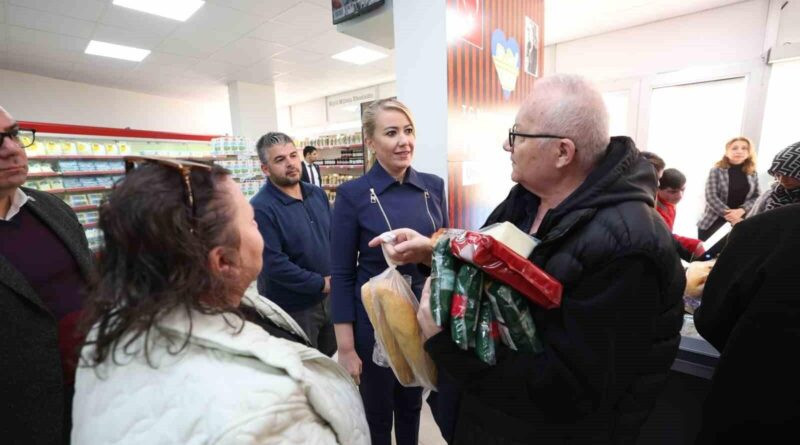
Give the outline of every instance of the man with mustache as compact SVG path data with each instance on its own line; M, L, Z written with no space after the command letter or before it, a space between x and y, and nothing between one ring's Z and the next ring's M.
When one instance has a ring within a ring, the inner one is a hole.
M92 257L84 231L72 209L56 196L21 186L27 181L28 162L24 147L33 143L35 132L21 128L11 115L0 106L0 364L0 442L12 444L48 444L67 443L70 429L70 413L78 346L82 339L75 332L91 267Z
M290 137L280 132L270 132L261 137L256 145L264 174L268 176L267 184L250 200L255 212L255 218L265 242L263 253L263 268L257 282L259 293L275 302L290 314L304 330L314 347L331 357L337 348L330 316L328 295L330 291L330 230L331 212L327 196L321 188L301 182L301 156Z

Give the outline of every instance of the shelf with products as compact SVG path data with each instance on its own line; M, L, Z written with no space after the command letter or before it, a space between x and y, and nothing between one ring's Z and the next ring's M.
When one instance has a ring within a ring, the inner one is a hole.
M246 144L231 141L227 146L217 147L212 146L213 136L152 131L28 122L19 122L20 127L36 129L35 141L23 141L31 144L26 149L29 165L29 175L25 186L56 195L66 202L75 212L84 229L91 248L98 249L103 234L97 226L99 216L99 206L115 183L123 178L125 173L124 157L130 155L170 157L200 161L213 161L234 160L246 150Z

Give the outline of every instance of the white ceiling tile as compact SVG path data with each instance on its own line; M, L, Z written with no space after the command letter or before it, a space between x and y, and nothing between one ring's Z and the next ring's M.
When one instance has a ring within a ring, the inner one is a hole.
M92 39L116 44L151 50L157 47L165 37L150 33L147 29L130 30L107 25L98 24L92 37Z
M229 44L210 57L210 60L225 62L245 67L251 66L263 59L268 58L288 48L285 46L251 38L244 37Z
M316 29L307 29L301 31L298 27L282 23L270 21L261 25L250 33L249 36L271 42L282 44L288 46L293 46L309 38L319 34L323 31Z
M183 74L187 77L206 79L220 79L232 77L233 75L242 70L242 67L228 63L209 61L203 61L188 70Z
M56 61L44 59L32 59L17 55L10 54L3 59L3 68L9 70L39 75L56 78L65 79L69 77L75 64L68 62Z
M268 18L273 17L289 9L300 1L298 0L207 0L211 3L228 7L244 12L261 15Z
M316 53L293 48L289 49L281 52L274 57L276 59L293 63L312 63L321 59L323 55Z
M246 76L251 79L259 79L259 81L272 79L276 73L281 72L280 68L276 67L274 61L268 59L260 62L237 73L237 75Z
M125 75L131 73L141 62L137 62L107 57L87 54L83 54L78 60L76 66L100 72L114 72Z
M234 74L232 80L236 80L245 82L261 84L267 84L271 82L272 77L272 73L269 71L265 71L258 69L246 68Z
M83 53L75 51L66 51L49 47L35 45L27 43L20 43L18 42L9 46L8 50L9 54L14 54L32 59L37 58L47 59L65 62L74 62L81 58Z
M83 52L88 44L89 39L85 39L25 28L13 26L8 26L7 35L9 45L22 44L29 44L33 46L44 47L57 50Z
M94 23L47 12L12 5L8 7L7 20L9 24L22 27L83 38L90 38Z
M161 66L177 68L188 68L195 65L203 59L178 55L154 51L140 63L155 66Z
M94 22L98 20L107 6L110 6L110 1L94 0L11 0L7 3L10 4L32 8L42 11L65 15L70 17Z
M332 55L352 48L357 45L366 46L364 42L360 40L338 32L334 30L326 32L321 35L304 42L299 46L305 49L311 50L317 53L328 55Z
M104 25L131 30L145 30L152 35L166 36L175 31L182 22L127 8L116 6L112 4L106 10L99 22Z
M313 3L328 9L330 10L332 4L331 0L305 0L311 3Z
M155 80L160 80L169 79L178 76L182 76L189 68L183 67L146 63L146 60L138 64L133 70L131 77L152 79Z
M265 17L247 13L223 6L211 3L207 3L188 19L186 23L203 29L207 32L214 30L236 30L241 35L247 33L266 21Z
M184 25L172 35L163 41L156 49L163 52L192 57L206 58L226 45L238 39L241 35L236 31L210 31L196 28L195 26Z
M242 36L241 32L235 29L219 30L215 30L209 29L203 26L189 23L186 23L179 26L170 36L171 37L187 40L195 40L201 43L215 43L224 42L224 44L230 43Z
M322 6L310 3L302 2L274 18L274 21L296 26L301 30L320 28L327 29L332 27L332 20L331 11L324 8Z

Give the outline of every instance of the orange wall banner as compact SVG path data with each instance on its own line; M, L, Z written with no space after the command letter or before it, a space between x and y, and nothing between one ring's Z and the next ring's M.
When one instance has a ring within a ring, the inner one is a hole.
M447 0L448 62L448 182L451 226L472 229L480 227L493 208L503 200L513 184L510 179L511 169L509 154L502 150L502 144L524 98L530 93L535 79L543 72L544 0Z

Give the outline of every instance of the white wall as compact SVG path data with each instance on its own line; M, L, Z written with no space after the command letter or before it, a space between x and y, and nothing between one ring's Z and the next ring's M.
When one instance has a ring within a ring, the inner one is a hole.
M769 1L765 0L752 0L719 8L581 39L555 45L555 72L578 72L595 80L630 78L700 66L721 65L759 60L762 53Z
M629 112L630 134L643 146L647 146L647 135L650 94L653 88L743 76L748 79L745 109L742 125L742 132L758 142L762 126L764 105L770 69L764 59L770 15L778 5L776 1L764 0L750 0L739 3L644 25L549 46L545 49L546 73L565 72L581 74L595 81L603 91L627 90L630 94Z
M234 134L238 136L242 136L254 141L258 140L264 133L277 130L277 111L275 103L275 91L274 86L235 81L228 85L231 121Z
M207 101L195 102L138 93L4 70L0 70L0 104L19 120L53 123L136 129L197 134L231 134L231 125L229 106L226 98L216 102Z
M403 0L394 3L395 63L397 67L397 97L413 111L416 123L417 143L413 165L418 170L435 174L443 178L448 177L447 160L448 107L447 71L446 2L425 0Z

